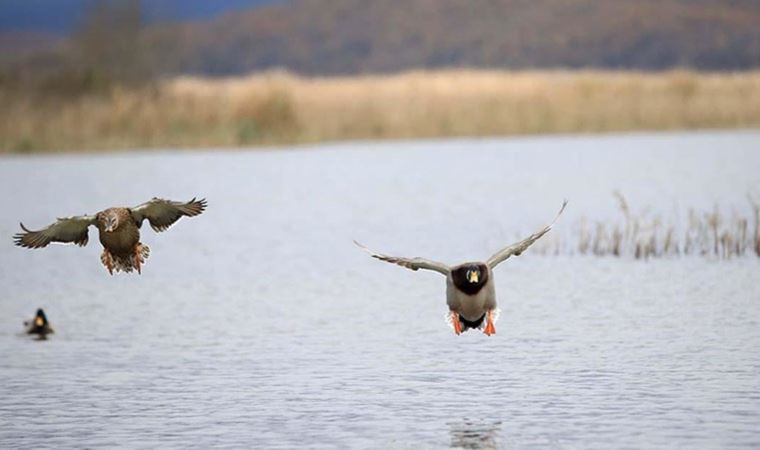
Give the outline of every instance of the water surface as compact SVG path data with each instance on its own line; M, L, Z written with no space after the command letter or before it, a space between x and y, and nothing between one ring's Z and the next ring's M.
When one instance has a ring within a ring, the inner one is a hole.
M435 258L450 263L482 258L549 220L565 197L572 202L553 232L570 233L581 216L618 217L611 190L621 189L632 204L666 211L715 205L746 211L746 193L760 194L760 132L737 132L345 144L315 148L258 152L223 151L0 158L0 310L0 448L142 447L373 448L757 448L760 444L760 264L756 258L721 261L693 257L644 262L622 259L526 254L498 266L495 277L501 310L495 337L474 332L455 337L445 323L444 279L436 273L409 271L370 259L351 244L352 238L389 253ZM179 200L202 195L210 200L207 212L158 235L145 226L142 240L153 249L142 274L109 276L99 261L100 248L92 231L89 247L54 246L38 251L15 248L10 238L22 219L29 227L41 227L57 216L90 213L109 206L139 204L155 195ZM21 321L43 306L57 333L44 343L21 336Z

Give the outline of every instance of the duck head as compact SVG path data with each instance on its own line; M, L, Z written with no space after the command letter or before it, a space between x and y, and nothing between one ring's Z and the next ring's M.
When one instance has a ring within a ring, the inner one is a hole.
M53 331L49 324L47 317L42 309L38 309L35 316L32 320L23 322L27 329L27 333L30 334L36 335L42 338L46 335L53 332Z
M465 263L452 269L452 276L454 284L461 291L469 295L475 295L485 285L489 277L488 267L482 263Z
M44 312L41 308L37 310L34 321L34 325L37 327L42 327L47 325L48 321Z
M114 212L111 211L99 212L96 219L102 224L104 232L112 232L119 227L119 219L118 215Z

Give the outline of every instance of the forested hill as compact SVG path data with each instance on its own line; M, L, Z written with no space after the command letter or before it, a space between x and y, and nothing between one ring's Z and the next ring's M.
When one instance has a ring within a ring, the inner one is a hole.
M209 22L153 29L151 34L161 55L162 71L214 74L232 74L273 67L282 67L303 73L317 74L383 72L413 68L463 66L522 68L579 67L653 69L688 67L704 69L740 69L760 66L760 1L751 0L322 0L294 0L289 2L226 15Z
M346 74L388 72L420 68L461 67L514 68L573 68L662 69L681 67L714 70L730 70L760 67L760 0L293 0L271 3L261 0L265 5L221 14L210 19L159 23L143 21L139 32L124 26L122 21L110 27L89 23L95 34L79 33L78 45L85 47L71 54L88 56L88 48L98 48L91 61L115 60L116 64L143 68L155 75L183 74L230 75L281 67L302 74ZM129 46L128 54L121 54Z

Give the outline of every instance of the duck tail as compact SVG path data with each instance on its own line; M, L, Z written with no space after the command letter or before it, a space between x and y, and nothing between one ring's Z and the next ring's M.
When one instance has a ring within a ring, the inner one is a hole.
M104 249L101 255L101 262L109 271L109 273L120 272L130 273L139 268L134 254L114 254L106 249ZM139 256L140 259L139 264L142 265L148 259L150 252L149 246L138 242L136 252Z
M486 326L486 313L484 313L482 317L474 321L469 321L465 319L460 316L459 318L461 326L462 331L466 331L470 329L474 329L483 331ZM445 320L447 325L453 329L455 329L454 325L452 321L453 320L450 313L446 313ZM498 320L501 310L497 308L492 311L492 319L494 323Z

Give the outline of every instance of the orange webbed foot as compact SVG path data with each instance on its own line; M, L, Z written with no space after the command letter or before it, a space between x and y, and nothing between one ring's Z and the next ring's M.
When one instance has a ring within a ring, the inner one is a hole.
M455 334L459 336L462 332L462 326L459 318L459 314L453 311L451 311L451 319Z
M110 252L106 249L105 248L101 256L101 260L104 265L107 269L110 275L113 275L114 265L112 256Z
M494 324L492 315L492 311L488 311L487 314L487 321L486 326L484 330L484 334L490 336L496 333L495 325Z
M138 273L139 274L141 274L141 259L140 244L136 244L134 250L135 266Z

